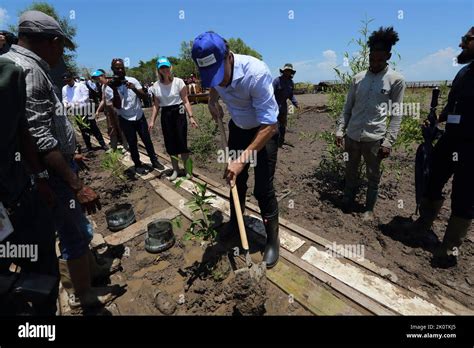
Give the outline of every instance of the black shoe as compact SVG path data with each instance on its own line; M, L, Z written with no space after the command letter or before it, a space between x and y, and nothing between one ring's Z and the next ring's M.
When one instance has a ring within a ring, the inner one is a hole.
M264 223L267 236L266 246L264 251L263 260L266 264L267 269L273 268L277 264L279 257L280 240L279 237L279 225L278 216L268 219Z
M354 206L355 202L354 198L346 196L344 196L340 202L341 210L342 210L344 214L351 214L354 210Z
M457 257L453 255L442 255L444 256L435 255L432 260L432 265L437 268L446 269L453 267L457 265Z
M149 172L148 168L141 164L142 165L136 166L135 167L135 172L138 174L143 175L149 173Z
M153 162L152 160L152 167L161 171L164 170L165 170L165 168L158 160L154 160Z
M102 144L104 145L101 145L101 149L105 151L108 151L109 149L109 148L106 144Z

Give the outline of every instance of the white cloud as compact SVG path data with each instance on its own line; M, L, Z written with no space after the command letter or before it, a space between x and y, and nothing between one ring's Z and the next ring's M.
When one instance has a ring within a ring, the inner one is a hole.
M448 48L441 49L424 57L418 61L405 67L401 66L401 71L407 81L439 80L452 80L456 72L460 69L460 65L455 66L453 63L455 58L459 53L459 51L451 47L446 47Z
M323 52L323 56L326 60L331 61L336 61L337 55L335 51L331 50L327 50Z
M329 49L322 52L323 59L314 59L292 63L294 67L297 72L295 76L295 81L307 82L311 82L316 83L322 80L333 80L335 75L333 68L337 66L337 55L335 51Z
M0 26L2 26L3 27L6 23L9 17L6 9L0 7Z

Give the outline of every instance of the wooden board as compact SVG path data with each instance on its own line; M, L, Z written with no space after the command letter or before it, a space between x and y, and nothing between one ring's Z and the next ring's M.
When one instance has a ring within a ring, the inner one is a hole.
M188 200L187 200L182 196L174 190L163 183L156 179L149 181L149 182L153 187L156 192L166 201L171 205L177 209L188 219L192 221L196 218L195 217L191 210L186 204Z
M322 271L296 256L285 250L280 250L280 256L299 267L319 280L326 284L352 301L356 302L359 305L374 314L379 315L393 315L398 314L375 301L328 274Z
M289 301L296 300L303 306L314 314L319 315L361 315L362 313L339 298L322 286L315 283L307 273L282 260L272 269L267 271L267 277L285 292L289 294Z
M148 224L157 219L173 219L181 214L175 207L169 207L152 215L135 223L120 231L107 236L104 238L107 244L112 245L119 245L123 244L128 241L141 235L146 232L147 226Z
M302 259L315 267L339 280L367 296L380 303L403 315L452 315L453 313L447 311L433 304L414 294L409 294L407 290L401 288L383 279L349 263L344 263L336 257L332 256L328 253L311 246L303 256Z

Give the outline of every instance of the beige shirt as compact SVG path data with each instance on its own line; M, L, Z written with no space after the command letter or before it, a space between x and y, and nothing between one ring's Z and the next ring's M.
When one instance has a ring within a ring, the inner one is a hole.
M402 114L397 112L393 113L387 111L397 103L402 111L402 104L405 87L404 77L388 66L383 70L376 74L369 71L360 72L354 76L353 80L348 93L343 111L338 121L336 136L343 136L345 131L346 135L355 141L364 142L375 141L383 139L382 146L391 147L395 142L399 131L402 118ZM387 119L390 115L390 122L387 127Z

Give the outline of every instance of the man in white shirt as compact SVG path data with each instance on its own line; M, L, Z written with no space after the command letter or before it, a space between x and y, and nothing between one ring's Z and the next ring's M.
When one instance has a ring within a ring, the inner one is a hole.
M101 101L95 115L98 119L99 113L103 111L106 116L107 122L108 133L110 138L110 144L112 149L116 150L120 140L125 149L128 150L128 144L125 137L121 131L119 123L118 116L113 107L113 91L108 85L108 79L105 73L101 68L92 73L92 78L99 83L101 92Z
M126 70L122 59L117 58L112 60L111 68L115 76L111 85L114 95L113 102L114 106L117 111L121 128L128 142L131 156L134 163L136 172L140 174L145 173L147 169L140 160L140 156L138 151L137 132L145 146L153 168L160 170L165 170L164 166L159 162L151 140L148 128L148 124L141 106L141 101L147 97L139 81L132 77L126 75Z
M79 82L75 82L70 72L63 75L63 80L66 84L62 87L62 99L64 107L69 109L74 107L76 120L81 132L88 151L92 151L93 150L90 138L90 134L94 135L101 147L104 151L109 150L98 127L95 118L95 114L90 110L89 97L89 91L85 84ZM81 120L77 121L80 116Z

